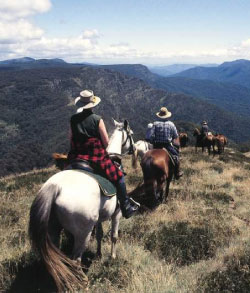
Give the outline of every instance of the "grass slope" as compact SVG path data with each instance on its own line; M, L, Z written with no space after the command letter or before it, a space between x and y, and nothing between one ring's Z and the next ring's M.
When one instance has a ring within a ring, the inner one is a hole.
M128 220L122 219L120 226L120 240L118 244L118 257L115 261L110 259L109 222L104 225L105 234L103 242L103 257L100 261L93 258L96 247L96 241L91 241L89 249L84 256L84 262L88 267L87 274L90 281L89 292L223 292L250 292L250 234L249 230L250 162L250 158L228 149L223 156L210 157L206 154L196 153L190 147L182 151L181 156L182 168L185 174L182 179L171 184L169 200L150 213L139 215ZM50 168L7 177L0 180L0 199L1 203L0 216L0 291L15 292L54 292L55 288L53 282L30 248L27 232L29 209L35 195L44 181L58 170ZM131 169L131 163L129 158L125 158L124 163L125 169L128 174L126 178L128 189L132 190L141 180L141 171ZM63 246L67 252L67 243L64 239Z

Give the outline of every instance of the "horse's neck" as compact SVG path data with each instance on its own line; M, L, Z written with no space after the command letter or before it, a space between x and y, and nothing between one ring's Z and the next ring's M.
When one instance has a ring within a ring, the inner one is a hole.
M108 153L121 154L122 144L122 131L115 129L115 130L110 139L107 149L106 149Z

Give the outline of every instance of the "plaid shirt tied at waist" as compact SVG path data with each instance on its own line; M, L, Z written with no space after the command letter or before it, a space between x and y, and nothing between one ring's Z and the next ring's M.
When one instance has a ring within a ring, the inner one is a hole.
M123 176L123 174L119 168L113 163L104 147L103 146L101 140L98 138L90 137L86 141L82 143L76 142L76 143L71 139L71 149L67 159L71 160L76 159L80 159L88 161L92 167L102 174L112 182L114 183L120 180Z

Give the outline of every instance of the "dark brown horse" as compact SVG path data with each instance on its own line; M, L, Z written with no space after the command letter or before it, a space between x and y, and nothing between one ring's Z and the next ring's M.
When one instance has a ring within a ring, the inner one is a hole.
M168 153L165 149L154 149L147 152L142 159L141 164L143 175L144 181L144 185L146 196L151 202L152 207L166 200L167 196L168 196L170 183L173 177L174 171L174 166L170 157ZM165 194L164 191L164 186L166 182Z
M211 152L211 147L213 147L213 137L212 133L209 132L206 136L203 136L200 132L198 128L195 128L194 131L193 135L197 138L196 139L195 149L197 153L197 148L200 147L202 148L202 152L204 152L204 149L207 148L209 156Z
M183 132L179 134L180 146L182 148L186 147L189 139L188 136L188 134Z
M224 152L225 145L227 145L228 141L226 137L224 135L220 134L216 134L213 138L213 150L215 155L216 150L215 152L215 147L217 147L218 154L220 154Z

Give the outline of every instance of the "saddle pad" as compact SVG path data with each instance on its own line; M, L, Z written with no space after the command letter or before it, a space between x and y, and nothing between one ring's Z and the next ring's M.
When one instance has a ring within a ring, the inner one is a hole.
M73 170L85 173L87 175L95 179L99 185L101 191L104 196L113 197L115 194L116 196L116 188L114 184L107 179L102 176L82 169L73 169Z

